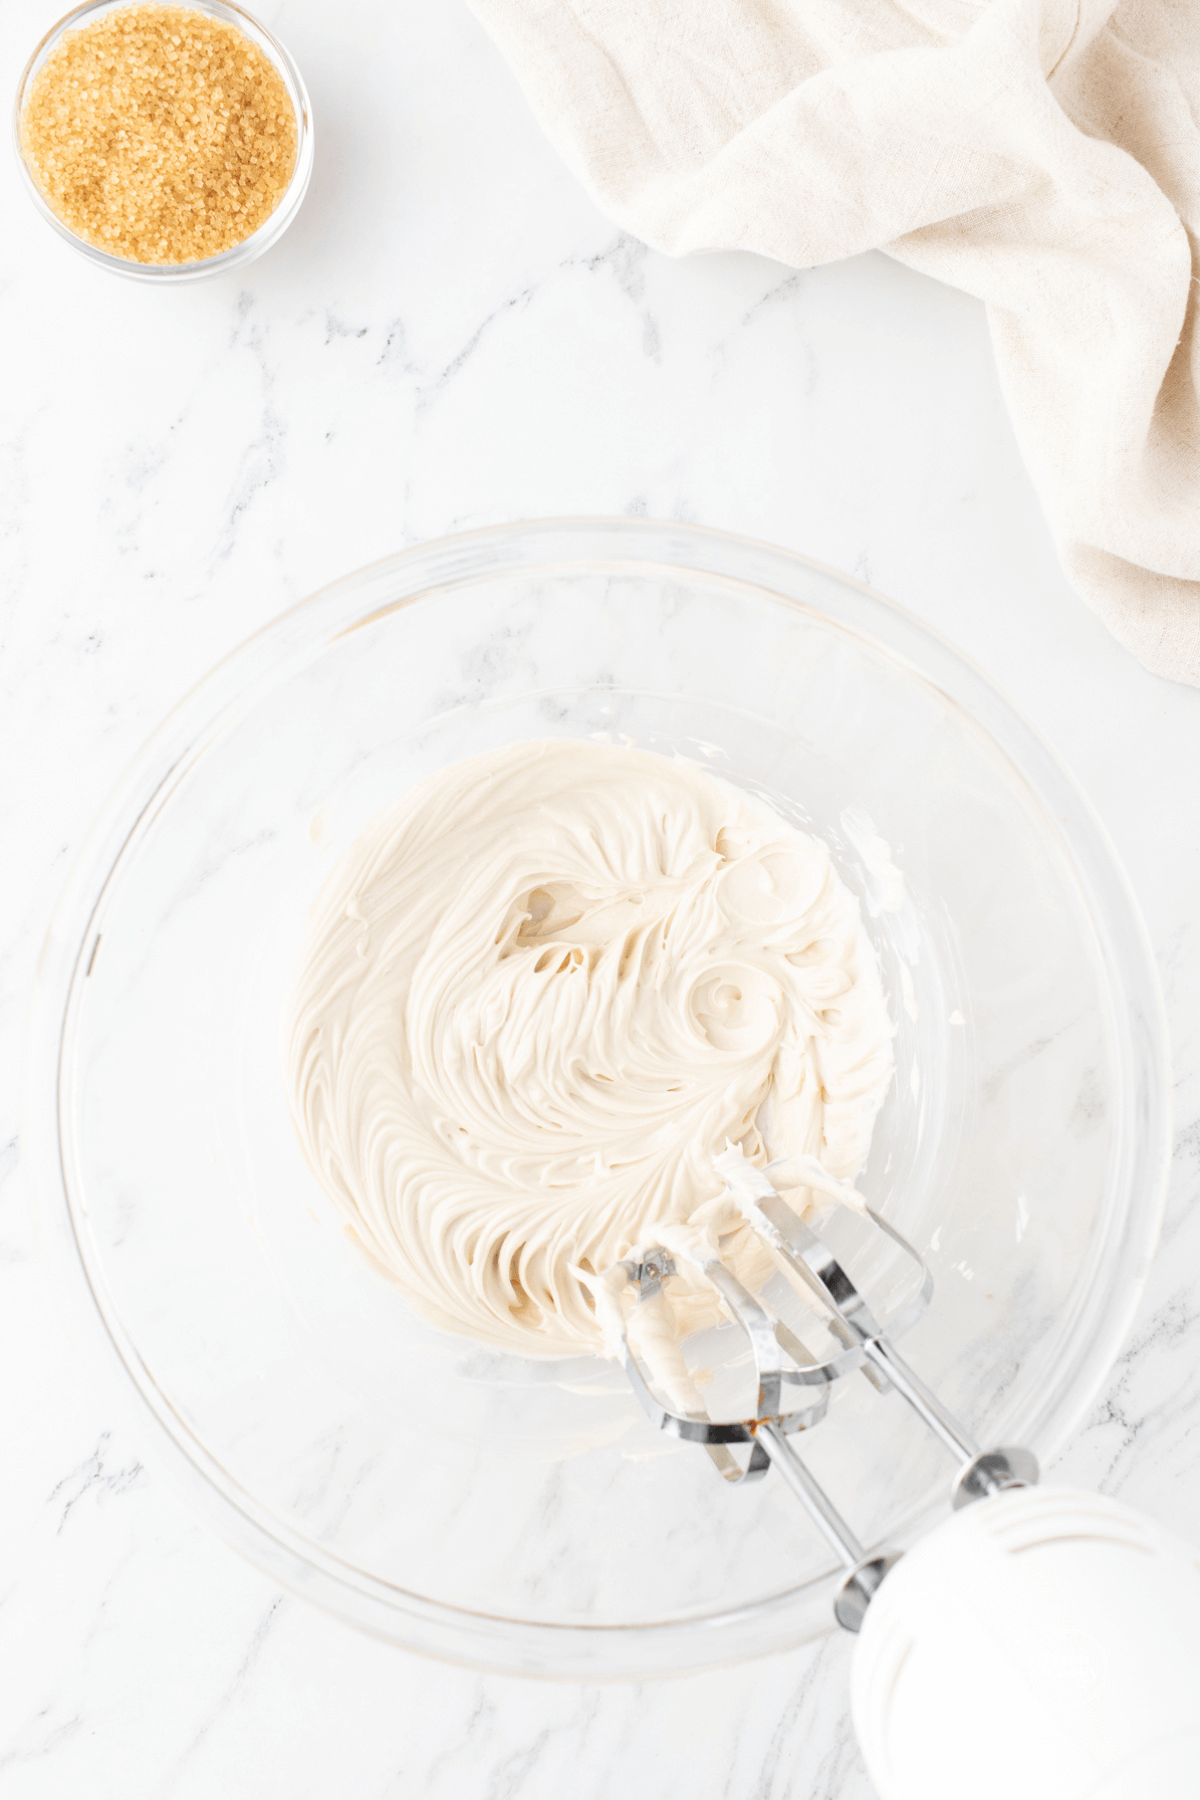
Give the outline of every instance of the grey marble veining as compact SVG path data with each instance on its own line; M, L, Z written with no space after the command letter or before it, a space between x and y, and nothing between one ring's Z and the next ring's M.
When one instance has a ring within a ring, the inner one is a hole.
M408 543L499 519L620 512L696 520L791 546L869 580L962 645L1036 722L1081 777L1125 860L1159 958L1173 1036L1177 1136L1163 1242L1136 1325L1101 1398L1056 1472L1121 1494L1196 1538L1200 1527L1200 847L1190 786L1200 743L1200 696L1156 682L1120 651L1064 584L997 391L983 319L976 304L876 257L800 275L745 256L709 256L674 265L632 243L597 213L546 147L499 57L458 6L286 0L263 10L306 70L317 119L317 168L303 213L276 251L238 278L156 293L94 273L43 226L0 157L7 246L0 291L5 373L0 386L0 807L4 853L0 900L0 1788L2 1800L199 1800L216 1792L265 1800L550 1800L870 1800L844 1711L847 1646L838 1641L763 1663L652 1687L574 1688L504 1680L426 1663L363 1638L277 1591L190 1520L94 1391L48 1288L23 1190L18 1139L24 1009L49 911L94 813L148 730L213 661L305 592ZM0 11L0 85L7 93L57 5L18 0Z

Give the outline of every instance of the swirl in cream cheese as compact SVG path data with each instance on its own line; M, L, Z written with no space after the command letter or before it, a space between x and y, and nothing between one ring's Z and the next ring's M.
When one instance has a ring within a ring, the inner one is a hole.
M605 1348L587 1280L642 1244L656 1222L682 1223L723 1190L711 1160L731 1140L754 1162L814 1155L831 1176L848 1181L860 1167L892 1065L891 1030L876 958L854 898L837 877L824 845L788 824L770 805L682 759L570 739L520 743L452 765L414 787L374 821L333 872L315 905L288 1019L288 1071L294 1119L309 1162L364 1247L427 1319L500 1350L557 1357Z

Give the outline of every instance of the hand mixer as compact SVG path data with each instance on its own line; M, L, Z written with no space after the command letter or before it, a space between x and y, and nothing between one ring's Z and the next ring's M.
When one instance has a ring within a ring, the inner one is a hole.
M738 1213L838 1348L823 1359L809 1352L771 1286L752 1293L720 1254L713 1231L663 1227L662 1242L637 1252L593 1283L600 1314L643 1408L657 1427L705 1448L727 1482L754 1482L774 1467L836 1553L844 1571L832 1608L838 1624L857 1635L851 1682L852 1713L868 1770L883 1800L932 1800L965 1793L973 1800L1163 1800L1200 1796L1200 1555L1117 1501L1064 1488L1037 1488L1037 1461L1025 1448L981 1448L901 1357L840 1260L777 1191L769 1176L732 1148L714 1160ZM833 1382L860 1370L881 1394L896 1392L955 1459L950 1516L908 1553L864 1546L794 1446L824 1416ZM693 1386L696 1404L681 1408L691 1383L665 1381L676 1402L663 1404L663 1349L683 1376L682 1352L664 1330L664 1284L685 1273L711 1287L748 1342L758 1388L753 1417L712 1420ZM888 1222L854 1196L859 1208L914 1265L917 1295L891 1329L902 1329L932 1296L932 1277L922 1258ZM809 1158L812 1184L835 1194L840 1186ZM649 1362L634 1340L658 1347Z

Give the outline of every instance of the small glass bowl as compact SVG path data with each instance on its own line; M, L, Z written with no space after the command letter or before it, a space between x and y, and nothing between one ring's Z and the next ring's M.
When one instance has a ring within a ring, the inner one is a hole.
M55 231L94 265L131 279L163 284L190 281L239 269L260 256L280 238L296 215L307 191L313 164L313 130L311 105L300 71L283 45L245 9L226 0L170 0L171 4L181 5L234 26L261 49L281 77L294 107L297 126L296 158L290 181L275 209L258 229L236 245L216 256L179 264L144 264L103 251L71 231L48 204L25 158L21 142L21 119L34 79L65 33L94 19L135 4L137 0L89 0L61 19L41 40L26 65L18 88L13 117L14 146L25 185L39 211Z

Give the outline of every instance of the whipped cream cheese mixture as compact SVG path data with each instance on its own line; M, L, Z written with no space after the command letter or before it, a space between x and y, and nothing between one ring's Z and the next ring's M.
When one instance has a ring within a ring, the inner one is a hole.
M314 910L287 1024L290 1092L296 1126L311 1165L363 1246L426 1318L504 1352L562 1356L606 1349L590 1278L654 1237L654 1225L683 1226L724 1191L712 1159L733 1142L756 1164L787 1157L846 1182L859 1170L892 1065L891 1030L874 949L822 843L791 826L769 805L685 760L569 739L520 743L455 764L415 786L370 825L328 879ZM814 1203L812 1187L786 1184L786 1170L775 1180L799 1208Z

